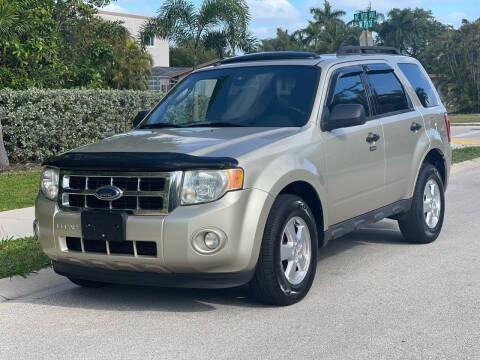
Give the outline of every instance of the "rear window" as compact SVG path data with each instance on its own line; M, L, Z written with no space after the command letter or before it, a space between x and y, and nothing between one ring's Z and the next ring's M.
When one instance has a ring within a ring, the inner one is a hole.
M411 85L414 89L420 101L424 107L433 107L438 105L437 97L435 96L435 92L430 83L423 73L420 68L417 64L398 64L401 70L407 78Z
M384 73L368 73L367 78L371 86L375 99L376 114L378 115L409 110L408 102L403 88L399 81L393 72L388 72Z

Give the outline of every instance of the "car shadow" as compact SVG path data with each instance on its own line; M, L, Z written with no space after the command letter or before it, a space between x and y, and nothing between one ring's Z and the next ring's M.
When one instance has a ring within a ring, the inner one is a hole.
M216 310L218 305L234 307L259 308L267 308L272 307L255 302L250 296L247 286L228 289L195 289L165 288L113 285L97 289L83 288L67 283L56 290L45 290L37 295L33 294L25 298L21 298L13 301L22 302L28 302L57 307L91 309L107 311L131 311L189 312L204 312ZM342 238L332 241L324 248L319 251L319 262L356 247L371 244L398 245L408 245L401 235L396 224L381 222L357 231Z

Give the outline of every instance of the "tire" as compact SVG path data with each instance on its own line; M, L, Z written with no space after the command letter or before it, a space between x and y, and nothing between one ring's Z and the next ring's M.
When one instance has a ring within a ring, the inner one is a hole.
M79 286L87 288L101 288L109 285L108 283L104 283L100 282L85 280L81 279L69 278L71 277L67 278L73 283Z
M285 306L293 304L305 297L311 286L315 276L317 262L318 240L317 230L313 214L305 202L298 196L287 194L282 194L275 200L267 220L258 261L253 279L249 285L253 296L263 303L274 305ZM298 240L292 242L287 239ZM287 273L291 280L287 277Z
M397 221L403 236L406 240L410 242L426 244L435 241L438 237L441 231L443 224L445 207L444 184L437 169L432 164L423 164L418 177L410 210ZM426 214L429 208L433 209L433 213L439 215L428 218ZM432 184L435 184L435 188L438 192L438 195L431 195ZM433 200L428 199L425 194L427 183L429 187L429 195ZM424 199L427 204L424 209Z

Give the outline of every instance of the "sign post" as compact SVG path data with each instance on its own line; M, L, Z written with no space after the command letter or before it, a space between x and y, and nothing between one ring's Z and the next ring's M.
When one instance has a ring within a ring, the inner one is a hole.
M370 29L372 29L377 16L377 12L373 10L363 11L354 14L354 22L356 22L361 29L363 29L360 39L360 45L365 46L373 46L373 38Z

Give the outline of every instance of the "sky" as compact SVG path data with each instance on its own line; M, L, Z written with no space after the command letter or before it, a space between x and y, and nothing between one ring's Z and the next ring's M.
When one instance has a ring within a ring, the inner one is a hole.
M464 18L470 21L480 18L480 0L329 0L334 9L342 9L346 11L345 21L353 20L353 14L358 10L365 9L370 2L373 9L386 14L394 7L421 7L432 11L435 17L441 22L458 27ZM322 7L323 0L246 0L250 8L252 20L250 28L259 39L274 37L278 27L294 31L304 26L312 18L308 10L313 7ZM162 0L118 0L111 3L104 10L150 16L154 16L163 2ZM191 0L198 6L203 1L199 0Z

